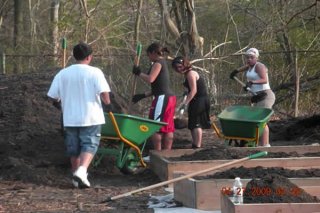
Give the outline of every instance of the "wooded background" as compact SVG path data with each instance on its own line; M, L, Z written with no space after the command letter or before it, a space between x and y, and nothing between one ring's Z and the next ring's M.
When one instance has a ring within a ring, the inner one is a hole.
M228 78L232 70L243 65L244 61L243 54L248 47L256 47L260 52L260 60L268 67L270 83L277 99L274 107L278 112L294 116L318 113L320 102L320 0L1 0L0 5L0 42L1 62L0 73L11 75L24 73L45 72L58 69L73 63L72 48L78 41L88 42L94 48L94 58L92 65L100 67L104 71L113 90L124 103L129 101L132 90L133 76L131 72L137 43L141 42L143 46L140 66L145 72L150 65L144 49L152 42L157 41L170 49L169 57L184 55L191 59L196 70L204 76L207 82L213 108L218 112L226 106L232 104L249 104L249 99L238 83ZM182 76L171 73L172 88L179 98L182 93ZM138 80L138 88L134 89L136 93L147 90L149 86ZM62 43L64 37L67 42L65 65ZM138 106L142 108L147 106L142 102ZM245 80L241 75L240 79Z

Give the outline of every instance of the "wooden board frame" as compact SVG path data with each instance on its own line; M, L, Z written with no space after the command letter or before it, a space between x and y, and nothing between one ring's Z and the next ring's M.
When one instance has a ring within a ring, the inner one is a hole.
M187 154L191 154L199 150L189 149L175 149L177 150L150 151L150 167L160 179L164 181L172 179L174 171L185 172L194 172L202 170L225 163L232 161L230 160L213 160L191 161L172 161L168 158L174 157L178 157ZM243 166L248 168L253 167L259 166L268 167L281 167L289 169L316 168L320 168L320 157L293 157L291 158L273 158L255 159L243 162L243 164L226 167L223 170L229 169L233 167ZM320 146L279 146L277 147L273 147L237 148L231 148L234 149L257 150L273 152L285 152L287 153L295 151L300 154L304 153L313 152L320 152ZM216 171L222 171L221 169Z
M206 179L198 180L193 178L190 178L174 183L174 200L181 202L184 206L197 209L206 210L221 210L221 190L227 187L231 187L235 179ZM289 178L290 181L306 191L308 193L319 198L320 198L320 178ZM244 186L252 179L241 179ZM175 177L185 175L185 173L175 173Z
M225 195L221 195L221 213L239 213L258 212L279 213L279 212L284 213L312 213L319 212L320 208L320 203L268 203L246 204L234 204L229 197Z

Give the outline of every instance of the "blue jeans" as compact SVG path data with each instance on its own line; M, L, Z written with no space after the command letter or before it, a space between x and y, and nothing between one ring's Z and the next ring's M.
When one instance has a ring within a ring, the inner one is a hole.
M66 152L68 156L75 156L75 157L80 155L80 153L87 152L92 153L93 155L97 152L100 141L101 135L101 125L93 125L95 126L81 127L65 127L65 134L64 139L66 147Z

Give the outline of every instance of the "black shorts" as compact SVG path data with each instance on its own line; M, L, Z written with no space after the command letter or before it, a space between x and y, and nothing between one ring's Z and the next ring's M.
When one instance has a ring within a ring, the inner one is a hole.
M206 97L199 97L192 99L192 100L189 105L188 110L188 129L193 130L191 129L197 128L208 129L211 127L210 116L210 107L209 98L205 96Z

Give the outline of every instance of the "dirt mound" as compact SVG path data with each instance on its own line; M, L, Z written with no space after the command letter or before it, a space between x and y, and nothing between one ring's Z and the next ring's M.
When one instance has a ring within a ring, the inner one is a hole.
M278 175L268 175L258 180L254 179L250 181L247 185L243 195L244 199L244 203L309 203L320 202L320 200L313 196L307 193L296 185L291 182L286 178Z
M294 118L283 120L278 120L269 122L270 132L270 139L271 143L277 141L292 141L285 144L292 145L290 144L300 145L304 145L314 143L319 143L320 139L320 115L313 115L309 117Z

